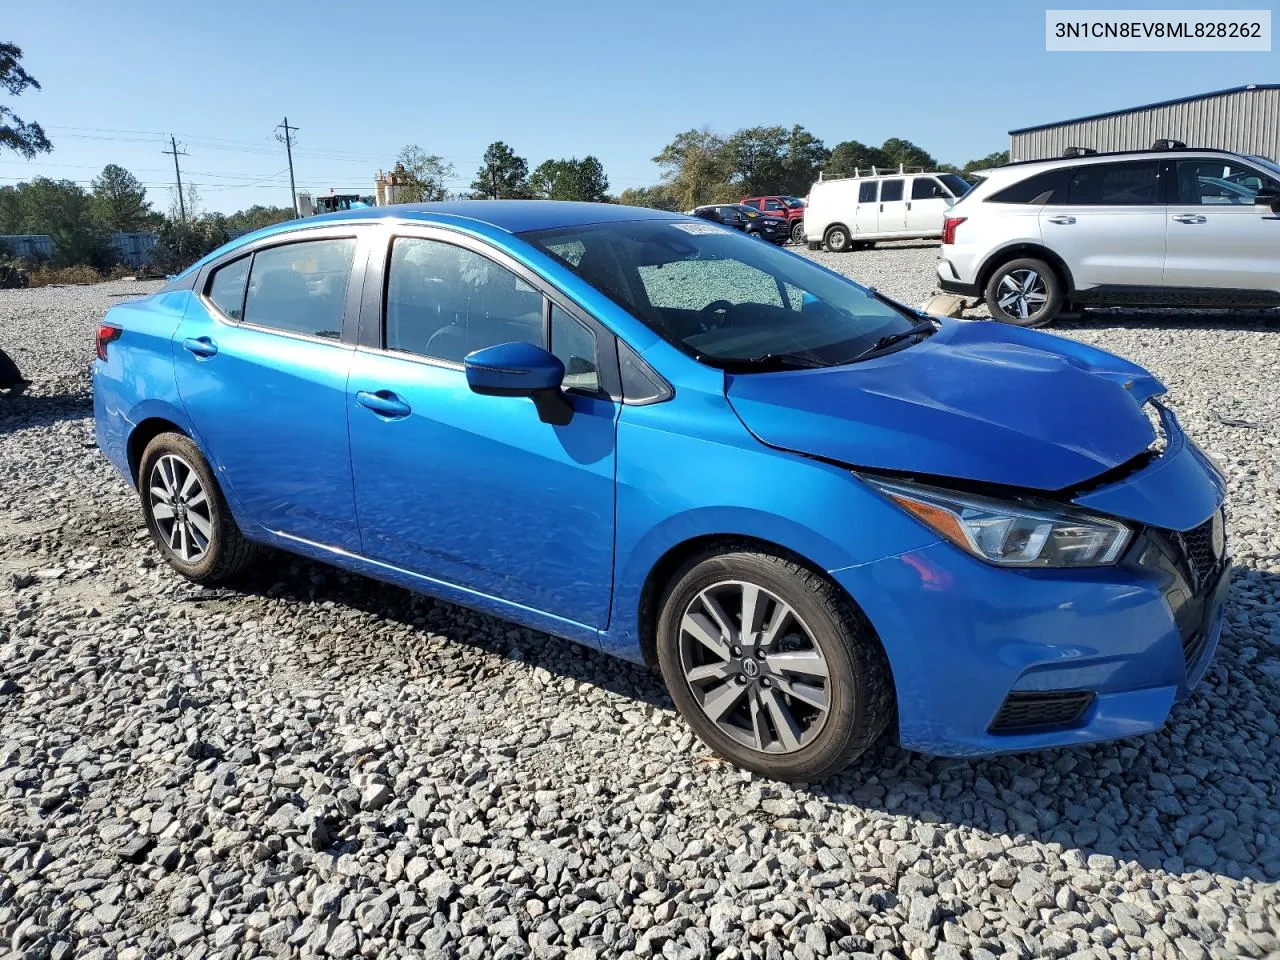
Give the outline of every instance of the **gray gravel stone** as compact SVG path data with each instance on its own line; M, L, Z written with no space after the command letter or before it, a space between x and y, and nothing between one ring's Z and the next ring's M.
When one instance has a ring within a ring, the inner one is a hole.
M560 640L312 563L274 554L231 588L197 590L155 558L129 488L94 450L86 370L100 313L121 295L155 285L123 284L0 292L0 339L35 382L28 397L0 401L0 945L17 957L279 956L599 957L858 958L1134 957L1159 960L1275 955L1280 921L1280 417L1280 319L1272 313L1089 312L1050 331L1113 350L1148 366L1170 386L1169 403L1228 474L1234 566L1226 632L1208 677L1158 734L1103 745L968 761L930 759L882 743L846 774L799 788L766 782L713 759L675 715L656 675ZM931 292L936 246L897 244L816 259L914 304Z

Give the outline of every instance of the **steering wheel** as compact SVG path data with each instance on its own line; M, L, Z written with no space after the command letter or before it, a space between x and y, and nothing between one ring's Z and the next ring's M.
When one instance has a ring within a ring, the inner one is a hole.
M734 306L729 300L719 299L708 304L699 310L699 327L701 332L709 332L722 328L727 321L728 317Z

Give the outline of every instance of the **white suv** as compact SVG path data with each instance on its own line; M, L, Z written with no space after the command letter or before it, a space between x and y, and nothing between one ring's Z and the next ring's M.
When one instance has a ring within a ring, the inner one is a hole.
M1280 307L1280 167L1268 160L1215 150L1173 148L1016 163L984 172L984 179L951 209L945 222L937 276L944 291L985 298L994 319L1025 326L1043 326L1064 308L1110 305L1233 307Z
M944 219L954 203L970 189L970 184L958 175L947 173L900 173L821 180L811 186L804 214L804 230L810 249L825 248L833 252L871 248L877 241L941 237Z

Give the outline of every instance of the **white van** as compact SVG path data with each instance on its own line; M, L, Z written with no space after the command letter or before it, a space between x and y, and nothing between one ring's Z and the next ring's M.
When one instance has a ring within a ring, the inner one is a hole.
M958 175L950 173L904 173L903 172L816 181L811 187L804 216L804 226L809 248L816 250L823 246L833 252L870 248L876 241L924 238L941 239L946 212L970 189L970 184Z

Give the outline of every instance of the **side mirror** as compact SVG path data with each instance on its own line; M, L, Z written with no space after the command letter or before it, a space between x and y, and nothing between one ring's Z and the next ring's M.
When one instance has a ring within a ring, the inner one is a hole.
M473 392L489 396L528 397L533 399L541 421L559 426L567 425L572 418L573 408L561 390L565 369L561 361L543 347L521 342L509 342L475 351L464 357L464 367L468 385Z
M1254 200L1255 205L1261 205L1269 207L1274 212L1280 212L1280 190L1272 188L1264 188L1255 195Z

